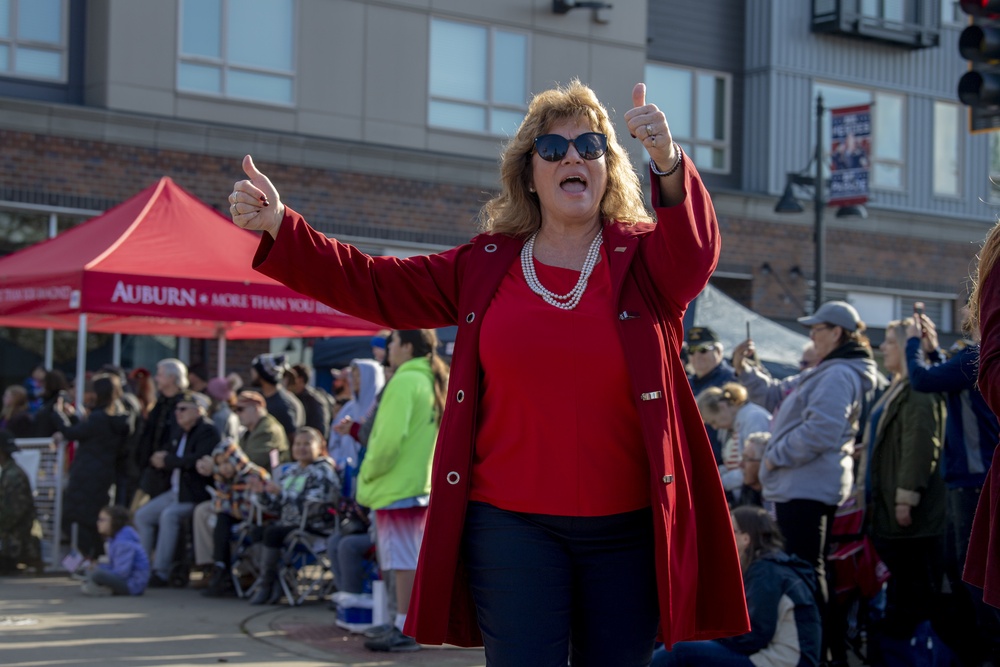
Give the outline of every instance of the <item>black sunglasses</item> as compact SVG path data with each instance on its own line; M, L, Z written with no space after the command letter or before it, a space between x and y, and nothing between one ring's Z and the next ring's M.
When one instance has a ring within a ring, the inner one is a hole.
M607 136L601 133L589 132L580 135L571 140L557 134L548 134L537 137L534 142L535 149L540 157L544 160L552 162L558 161L564 158L568 151L570 143L574 145L581 158L588 160L595 160L605 155L607 148Z

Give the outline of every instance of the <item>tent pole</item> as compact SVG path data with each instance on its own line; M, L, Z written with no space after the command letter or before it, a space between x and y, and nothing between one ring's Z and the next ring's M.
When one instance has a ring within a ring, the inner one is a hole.
M45 369L52 369L54 356L54 330L48 328L45 332L44 364Z
M77 349L77 362L76 367L75 390L76 391L75 402L78 415L83 416L83 402L85 386L86 358L87 313L80 313L79 318Z
M54 329L46 329L45 338L44 367L47 369L53 369L54 353ZM48 239L55 238L58 234L58 215L52 212L49 217Z
M122 338L122 334L117 332L113 334L113 337L112 364L121 367Z
M220 328L218 338L217 377L225 377L226 359L226 348L227 342L224 330Z

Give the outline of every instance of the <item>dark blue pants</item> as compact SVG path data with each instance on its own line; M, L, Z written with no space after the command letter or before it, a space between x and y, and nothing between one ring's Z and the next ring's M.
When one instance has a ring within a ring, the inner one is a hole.
M650 664L659 618L654 559L654 536L651 509L601 517L565 517L511 512L473 501L468 507L463 538L463 553L477 610L489 667L566 667L568 657L573 667L645 667Z
M694 641L692 642L681 642L674 645L672 650L668 651L663 647L656 649L651 667L754 667L754 663L745 655L738 653L715 641Z
M959 600L959 618L967 630L964 643L973 644L982 657L991 659L1000 665L1000 610L984 602L982 589L962 582L961 577L967 555L973 520L981 493L981 487L957 487L948 489L947 501L948 513L946 552L946 570L953 592Z

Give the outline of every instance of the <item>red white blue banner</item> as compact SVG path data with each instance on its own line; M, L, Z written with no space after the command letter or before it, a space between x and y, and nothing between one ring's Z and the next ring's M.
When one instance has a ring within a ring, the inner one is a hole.
M828 202L828 206L841 206L862 204L868 201L871 146L871 105L864 105L831 109L831 138L830 171L831 175Z

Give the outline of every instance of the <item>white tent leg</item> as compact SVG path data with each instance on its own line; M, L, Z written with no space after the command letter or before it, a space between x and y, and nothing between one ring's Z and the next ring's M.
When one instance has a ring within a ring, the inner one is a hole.
M45 333L44 364L45 369L50 369L53 367L54 349L54 331L51 329L47 329Z
M78 414L82 416L83 412L83 402L85 386L86 360L87 313L80 313L79 318L77 349L77 358L75 388L76 393L75 402Z
M218 338L218 349L217 372L217 377L225 377L226 357L226 350L227 340L224 332L220 331Z

